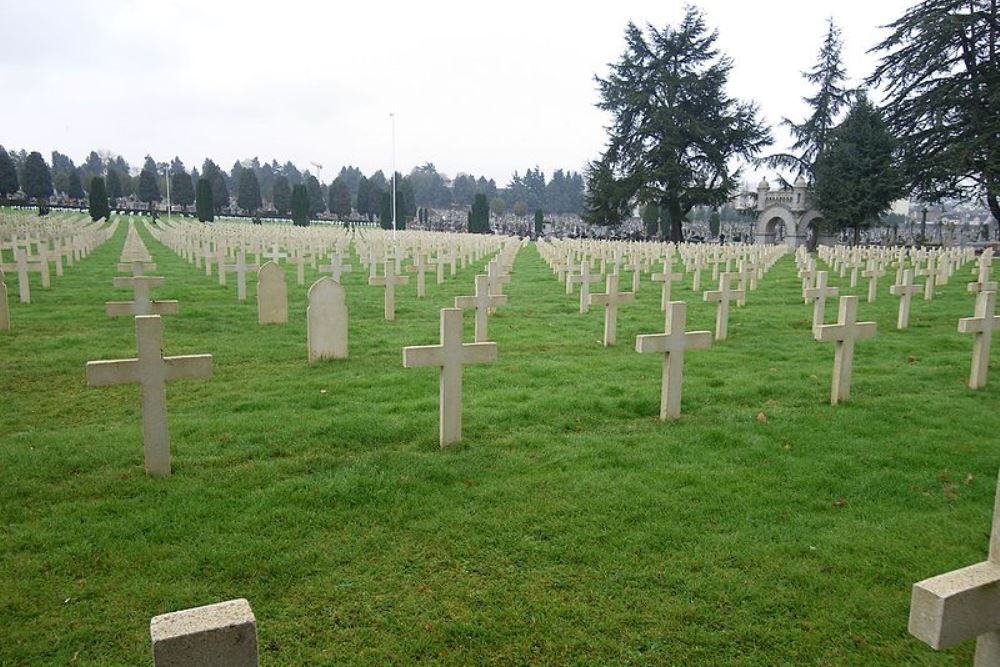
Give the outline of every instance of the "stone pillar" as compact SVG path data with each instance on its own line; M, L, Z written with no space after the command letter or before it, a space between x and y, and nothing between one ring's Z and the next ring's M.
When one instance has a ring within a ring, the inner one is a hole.
M209 665L216 667L258 667L258 659L255 618L248 602L243 598L220 603L155 616L150 623L154 667L195 667Z

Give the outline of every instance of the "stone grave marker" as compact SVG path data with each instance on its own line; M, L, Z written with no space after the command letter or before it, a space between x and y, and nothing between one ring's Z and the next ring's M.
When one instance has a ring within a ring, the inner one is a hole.
M816 274L816 284L814 288L806 289L805 294L806 298L813 300L814 307L812 325L814 329L823 324L825 317L826 298L838 296L839 288L827 286L828 275L828 271L818 271Z
M417 287L417 298L424 298L426 295L426 274L431 271L435 270L433 262L428 262L424 254L419 252L416 255L414 263L406 268L406 271L416 273L417 277L416 285Z
M686 304L680 300L668 304L664 333L656 334L640 335L636 337L636 352L641 353L660 353L664 355L662 368L660 420L674 420L680 417L683 376L684 353L688 349L694 350L710 348L713 332L705 331L685 332L686 316Z
M943 650L973 638L977 639L974 666L979 667L997 667L1000 663L1000 481L998 481L987 561L923 580L913 585L908 627L910 633L936 650Z
M913 280L914 269L903 269L902 282L891 286L890 291L891 294L900 297L900 301L897 320L897 329L901 330L908 328L911 306L912 296L923 291L923 285L914 285Z
M212 355L192 355L169 357L163 357L163 325L160 315L147 315L135 317L138 358L132 359L87 362L86 367L86 378L89 386L102 387L123 384L141 384L145 469L148 475L163 476L170 474L170 452L166 402L166 383L174 380L203 379L212 375Z
M715 340L719 341L727 339L728 320L731 301L739 299L743 291L732 289L732 282L736 275L728 272L720 275L719 291L705 291L703 297L705 301L714 301L718 302L716 311Z
M590 285L600 281L602 277L600 274L591 274L590 269L591 269L589 259L584 259L581 264L580 273L567 276L567 285L580 284L580 301L579 310L581 314L587 313L589 309Z
M7 290L4 273L0 270L0 331L9 331L11 328Z
M348 272L352 272L354 268L348 263L342 263L342 257L340 253L332 253L330 256L330 265L320 265L318 271L328 273L335 282L340 283L342 274Z
M977 295L974 317L959 319L958 329L960 333L974 333L974 339L971 372L968 386L973 389L979 389L985 387L987 380L992 334L994 330L1000 329L1000 316L995 315L995 308L996 292L990 291L981 291Z
M667 311L671 298L672 282L681 282L684 278L684 273L673 273L671 258L663 258L662 272L653 273L651 277L652 282L662 282L661 291L661 311Z
M272 261L268 261L258 271L257 301L258 305L258 324L284 324L288 322L288 297L285 273L278 264Z
M150 630L154 667L258 667L258 653L255 617L247 600L237 599L225 602L159 615L150 620Z
M0 271L11 272L16 272L18 277L19 299L20 303L26 304L30 304L30 290L28 274L30 269L28 263L26 252L19 252L15 249L15 257L13 263L0 263Z
M369 278L369 286L381 286L385 288L384 301L384 319L392 322L395 318L395 292L396 286L405 285L409 283L409 277L405 276L397 276L395 273L395 266L392 260L384 261L384 276L375 276Z
M246 284L246 276L248 271L259 271L259 265L255 263L249 264L246 261L246 251L240 250L237 256L237 260L235 264L226 264L221 266L220 274L224 275L227 272L235 272L237 276L237 285L238 299L241 303L245 303L247 299Z
M455 296L455 307L462 309L473 309L475 313L475 343L488 342L488 319L490 308L494 309L507 303L507 295L490 295L488 276L481 274L475 277L475 296Z
M867 302L872 303L876 300L877 292L878 279L886 275L885 270L880 267L875 260L872 260L867 270L862 273L863 277L868 278Z
M856 296L841 296L837 324L822 324L814 328L814 339L820 342L835 342L836 346L831 389L831 406L849 399L855 342L874 337L876 333L876 322L856 322L858 300Z
M324 276L315 282L308 291L307 326L308 361L311 363L326 359L348 359L348 313L346 305L346 294L344 288L330 276Z
M635 294L628 292L618 292L619 275L615 273L607 274L606 283L606 293L590 294L589 299L589 305L603 305L605 309L603 344L606 347L615 345L616 340L618 304L633 302Z
M177 314L179 306L177 300L155 301L150 298L150 292L153 288L162 287L165 282L165 277L144 276L120 277L113 278L113 286L120 289L133 288L133 302L106 302L106 314L111 317L149 315L168 315Z
M440 314L440 345L403 347L403 367L408 368L434 366L440 367L440 404L439 425L440 447L445 447L461 440L462 432L462 380L463 366L471 364L493 363L497 358L497 347L495 343L487 342L462 344L462 310L457 308L444 308Z

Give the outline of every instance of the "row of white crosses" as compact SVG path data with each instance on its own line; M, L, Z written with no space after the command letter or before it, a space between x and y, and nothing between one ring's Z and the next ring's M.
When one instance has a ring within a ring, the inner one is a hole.
M130 223L126 241L118 266L119 270L131 272L131 277L113 279L116 287L133 287L135 296L133 303L108 303L108 315L135 315L137 358L102 361L91 361L86 364L86 378L89 386L101 387L125 384L137 384L141 386L144 462L146 474L153 476L165 476L171 473L170 446L166 398L166 383L179 380L209 378L212 373L212 355L163 356L163 329L162 314L173 314L177 312L177 302L152 302L148 296L150 287L162 285L163 278L143 275L145 270L155 270L155 265L134 225Z
M663 334L641 335L636 338L636 350L641 353L655 352L664 354L661 388L660 419L671 420L680 417L684 352L689 349L706 349L713 339L726 340L731 302L744 303L746 292L785 252L780 248L761 248L758 253L742 256L740 248L730 253L714 248L709 251L704 246L689 254L694 272L693 282L700 283L700 271L706 267L701 255L711 253L716 260L713 278L719 280L719 289L706 291L703 295L704 300L717 302L715 332L685 332L686 303L671 300L672 283L683 279L683 274L673 272L673 246L658 257L663 269L652 274L651 279L661 284L661 309L665 311L665 330ZM616 338L617 309L620 304L633 301L640 274L646 266L643 260L635 257L622 263L617 256L612 264L604 267L613 269L606 275L606 292L589 294L589 285L601 278L591 274L591 252L602 253L592 242L588 242L586 250L581 253L568 244L551 243L539 249L558 277L566 281L567 293L571 293L574 285L581 285L581 312L587 312L590 305L603 305L605 310L604 346L614 345ZM619 292L619 275L615 269L618 265L633 272L632 292ZM738 262L739 271L719 271L722 257L728 254L727 264ZM573 270L578 260L579 272Z
M60 278L64 273L64 258L68 267L88 256L90 252L113 236L118 224L105 225L93 222L78 216L63 218L57 223L50 222L26 232L20 224L0 227L0 271L17 276L19 301L23 304L30 304L31 296L29 273L39 273L42 288L47 289L51 287L51 270L50 263L54 265L55 275ZM9 261L4 258L9 255Z
M416 273L417 298L426 297L427 274L436 273L437 283L443 283L448 265L453 276L459 262L464 266L494 252L503 245L512 245L508 239L464 234L441 234L421 232L400 232L395 236L381 230L347 230L337 227L311 228L266 227L228 224L207 226L170 220L163 226L167 229L157 238L190 262L197 264L204 255L207 274L211 272L212 261L219 266L219 280L223 285L226 271L237 273L238 299L246 300L245 276L248 271L256 270L262 260L278 263L284 260L295 264L298 284L304 284L304 268L308 260L314 268L340 282L342 274L354 270L347 261L353 247L369 271L370 284L386 288L385 318L390 320L395 318L395 292L398 287L410 281L401 272ZM252 264L247 261L245 253L256 253L257 262ZM393 265L379 276L377 266L386 266L388 261ZM232 264L223 263L226 256L237 258ZM329 256L329 264L321 264L325 256Z
M827 272L815 270L808 260L797 257L801 261L799 274L805 282L815 275L816 286L802 290L806 300L814 300L813 327L815 340L837 343L831 393L831 404L846 400L849 396L854 342L875 336L875 322L856 322L857 297L841 296L838 322L833 325L823 325L825 298L837 295L837 288L827 287ZM972 363L968 385L973 389L980 389L986 386L992 333L1000 327L1000 317L995 315L996 283L990 277L992 251L988 250L981 256L975 273L977 280L967 285L967 291L976 294L975 316L959 320L958 332L974 334ZM906 267L905 250L898 250L897 254L899 282L890 288L891 293L900 297L900 302L897 320L897 329L907 329L909 321L911 298L921 291L921 287L912 283L915 269ZM941 254L951 266L958 266L970 257L966 251ZM872 284L877 277L873 275L869 287L869 301L874 300ZM938 274L932 272L923 274L932 281ZM925 299L932 296L925 291Z

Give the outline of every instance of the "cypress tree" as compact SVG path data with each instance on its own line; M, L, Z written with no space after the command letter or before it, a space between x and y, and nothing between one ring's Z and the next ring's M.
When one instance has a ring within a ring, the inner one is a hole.
M292 189L291 198L291 214L294 226L308 226L310 215L310 201L309 194L305 185L299 184Z
M212 184L210 180L204 177L199 179L196 192L196 214L200 222L214 222L214 201Z
M67 191L67 196L72 199L77 200L83 199L86 195L83 188L79 172L79 170L74 168L70 173L69 176Z
M29 154L24 162L22 188L29 198L36 199L41 207L52 193L53 189L51 173L40 153L36 151Z
M347 184L344 179L339 176L333 181L329 189L329 211L340 219L349 216L351 212L351 201L350 192Z
M144 168L140 173L137 193L140 200L149 204L160 201L161 198L158 181L155 173Z
M185 207L189 206L195 202L195 196L194 187L190 176L184 169L171 173L170 178L172 203L176 205Z
M11 195L18 191L19 187L17 170L13 160L4 148L0 145L0 197L6 197Z
M242 169L239 173L239 178L237 200L237 206L249 214L255 213L261 207L262 202L259 184L256 175L252 169Z
M379 212L378 214L380 226L384 229L392 229L392 211L391 194L388 192L379 192L379 196L380 200L379 205Z
M272 203L279 217L283 217L288 215L291 205L291 189L287 177L280 175L275 178L273 188Z
M534 230L536 235L540 235L542 233L544 221L544 215L542 210L543 209L539 208L535 210L534 217Z
M489 233L489 209L487 199L485 194L480 193L475 195L470 213L469 222L469 233Z
M89 203L88 210L93 222L103 218L110 220L110 214L111 212L104 178L100 177L94 177L91 182L89 197Z

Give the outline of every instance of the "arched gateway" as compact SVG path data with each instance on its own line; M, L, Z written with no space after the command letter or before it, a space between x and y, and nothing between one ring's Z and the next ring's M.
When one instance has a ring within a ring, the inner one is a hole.
M758 186L756 208L758 216L755 232L755 243L766 244L785 243L793 250L804 244L813 245L812 240L818 235L818 240L825 243L832 239L825 234L821 234L815 224L822 221L821 213L810 206L807 186L805 180L800 176L795 182L790 190L777 190L772 192L765 177Z

